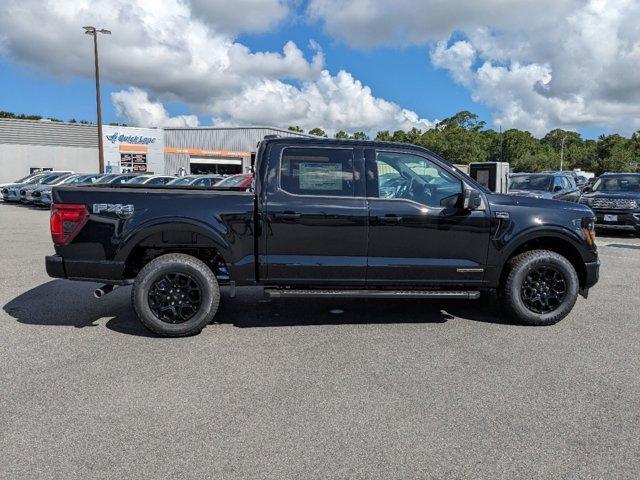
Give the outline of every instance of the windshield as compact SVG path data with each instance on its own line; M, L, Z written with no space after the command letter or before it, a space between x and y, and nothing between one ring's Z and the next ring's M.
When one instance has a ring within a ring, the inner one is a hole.
M142 176L138 176L126 181L126 183L131 184L141 184L143 183L151 177Z
M44 184L49 185L55 185L62 184L67 182L67 180L74 178L73 176L63 175L62 175L55 178L54 178L49 181L43 182Z
M242 174L240 175L234 175L222 180L214 185L217 187L240 187L247 179L251 178L251 175Z
M167 183L167 185L187 185L191 183L194 179L193 177L180 177L182 178L178 178L174 179Z
M38 175L25 182L26 185L34 184L38 184L41 183L42 180L48 176L46 175Z
M102 177L94 183L97 184L103 184L107 183L112 180L118 176L117 174L109 174Z
M614 176L605 176L598 179L593 187L593 191L629 192L640 192L640 175L619 175Z
M28 180L36 176L36 174L31 174L29 175L28 175L19 179L12 183L24 183Z
M510 178L509 189L514 190L549 190L552 181L552 177L547 175L521 175L519 176L514 176Z

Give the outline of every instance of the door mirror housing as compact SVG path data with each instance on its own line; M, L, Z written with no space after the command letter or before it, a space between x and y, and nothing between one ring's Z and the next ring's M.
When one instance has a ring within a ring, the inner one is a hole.
M468 210L474 210L479 209L482 203L482 199L481 195L479 191L471 188L464 188L461 196L462 202L461 209Z
M555 185L553 188L553 192L558 192L562 190L562 186L558 185Z

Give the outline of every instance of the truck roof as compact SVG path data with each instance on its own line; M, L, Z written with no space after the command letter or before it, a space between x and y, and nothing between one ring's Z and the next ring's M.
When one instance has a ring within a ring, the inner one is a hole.
M311 144L315 145L322 144L329 146L343 146L347 147L360 146L377 147L375 148L385 147L396 148L401 147L408 150L415 150L429 153L448 163L450 163L434 152L424 147L406 143L394 142L385 142L373 140L336 139L316 137L317 138L289 137L264 138L263 142L269 144L275 144L284 143L290 145L304 145Z

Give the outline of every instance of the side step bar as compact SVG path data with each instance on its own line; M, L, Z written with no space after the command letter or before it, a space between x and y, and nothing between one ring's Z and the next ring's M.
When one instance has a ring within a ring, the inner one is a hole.
M401 298L448 299L459 299L474 300L480 297L480 291L449 291L427 290L354 290L344 289L340 290L316 289L264 289L265 295L270 298Z

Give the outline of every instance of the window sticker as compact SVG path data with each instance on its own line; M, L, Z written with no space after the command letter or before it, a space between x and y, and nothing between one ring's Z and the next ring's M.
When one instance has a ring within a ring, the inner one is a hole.
M308 190L337 191L342 190L342 165L337 163L300 162L299 165L299 185L301 190Z

